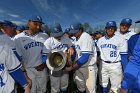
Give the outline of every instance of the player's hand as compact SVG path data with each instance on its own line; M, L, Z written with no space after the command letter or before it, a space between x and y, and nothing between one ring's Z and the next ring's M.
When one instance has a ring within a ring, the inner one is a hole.
M74 54L74 49L73 48L69 48L68 51L68 52L70 56Z
M128 93L123 89L122 90L121 88L120 93Z
M32 81L27 75L26 79L29 84L30 88L32 84Z
M24 93L31 93L30 88L28 85L24 90L25 90Z
M41 64L41 65L35 67L36 70L39 71L43 71L44 69L45 67L46 69L46 65L45 64Z
M69 67L65 67L64 71L67 72L71 71L72 69L73 71L73 67L71 66Z
M32 80L28 77L27 72L24 72L25 77L27 81L30 86L32 85Z

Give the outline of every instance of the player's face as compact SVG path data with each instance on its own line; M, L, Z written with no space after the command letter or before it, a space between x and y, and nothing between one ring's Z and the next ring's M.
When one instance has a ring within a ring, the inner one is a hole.
M96 34L95 38L98 39L102 37L104 35L100 34Z
M120 24L120 32L124 33L128 31L129 27L129 25L125 24Z
M15 27L5 26L4 28L4 32L9 36L12 37L17 34L16 33L15 29L16 31Z
M106 30L106 34L108 37L112 37L114 35L115 31L115 27L107 27Z
M30 29L34 32L36 33L40 31L42 26L42 23L38 22L36 22L30 21L28 25L29 25L29 29Z

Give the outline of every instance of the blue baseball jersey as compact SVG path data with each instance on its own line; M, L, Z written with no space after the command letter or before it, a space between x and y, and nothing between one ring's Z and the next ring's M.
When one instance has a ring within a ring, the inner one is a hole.
M127 90L131 87L132 87L136 80L137 80L139 72L140 72L140 51L139 53L140 49L140 37L139 39L138 37L137 42L135 46L133 51L133 55L130 59L129 63L128 63L124 72L124 78L122 82L122 88L126 90ZM136 84L136 86L137 86L139 90L133 90L136 91L132 93L140 93L140 84Z
M140 33L136 34L130 37L130 39L128 41L128 56L132 56L134 48L136 44L139 37L140 37Z

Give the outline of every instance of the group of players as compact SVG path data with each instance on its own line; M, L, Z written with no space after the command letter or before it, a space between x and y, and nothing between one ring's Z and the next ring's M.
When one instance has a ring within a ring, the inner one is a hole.
M140 93L139 64L140 55L139 52L139 34L135 34L135 33L128 30L132 24L132 20L128 18L123 19L120 24L120 28L117 32L117 26L115 21L110 21L106 23L104 31L96 31L94 34L85 32L83 27L81 23L79 22L72 23L69 28L64 31L63 32L61 26L58 22L53 24L49 27L50 35L43 33L41 28L43 23L41 16L32 16L28 21L27 26L29 28L23 31L17 31L17 34L15 29L19 30L23 30L20 28L15 26L12 22L8 21L4 21L0 22L0 93L14 93L14 88L15 84L14 81L20 84L24 89L26 93L44 93L48 90L46 88L48 80L50 80L51 93L68 93L67 89L69 84L69 75L71 75L77 87L79 93L96 93L97 73L99 78L99 82L102 87L101 90L102 93L128 93L126 92L133 93ZM61 70L57 71L49 70L46 65L46 60L49 53L55 51L61 51L66 54L70 55L74 62L71 66L67 66ZM109 89L108 88L109 83L110 84Z

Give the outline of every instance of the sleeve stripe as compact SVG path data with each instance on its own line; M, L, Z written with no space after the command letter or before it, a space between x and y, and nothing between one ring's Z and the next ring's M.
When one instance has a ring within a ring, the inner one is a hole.
M15 71L20 68L21 68L22 65L20 64L15 68L7 71L11 72L10 73Z
M91 51L82 51L82 53L86 53L93 54L93 52Z
M129 54L126 52L120 52L120 54Z

